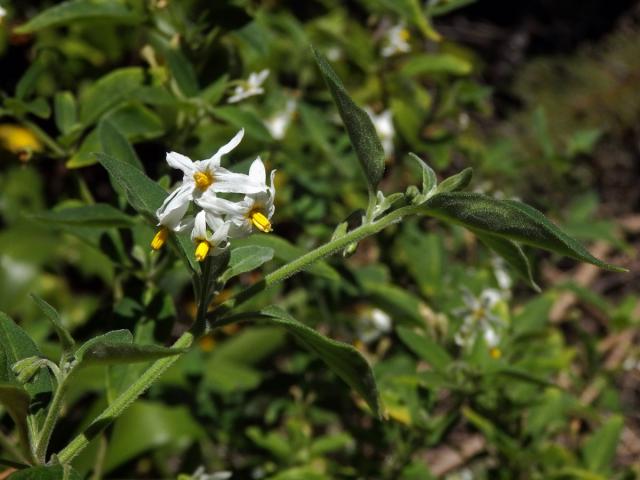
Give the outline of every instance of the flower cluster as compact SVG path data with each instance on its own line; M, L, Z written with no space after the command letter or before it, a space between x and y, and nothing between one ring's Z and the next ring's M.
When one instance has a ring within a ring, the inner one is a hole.
M243 138L244 130L242 130L207 160L194 161L176 152L169 152L166 158L168 165L183 172L182 182L165 200L156 213L159 228L151 243L151 247L156 251L162 247L171 231L179 232L191 230L191 238L195 245L195 256L198 261L202 261L209 255L217 255L227 248L229 239L245 236L255 230L269 233L272 229L270 220L274 212L274 177L275 171L271 171L270 184L266 184L266 173L264 165L259 157L252 163L248 175L231 172L220 165L222 157L234 149ZM231 198L225 198L219 194L227 196L234 194L244 194L244 198L237 201ZM194 215L186 215L192 203L198 212Z

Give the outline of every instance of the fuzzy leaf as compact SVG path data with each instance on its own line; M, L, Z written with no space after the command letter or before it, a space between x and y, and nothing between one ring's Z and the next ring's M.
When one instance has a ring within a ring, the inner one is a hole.
M154 345L138 345L133 343L133 335L127 330L115 330L89 340L78 349L75 355L79 366L83 367L91 365L100 364L130 363L151 361L170 356L177 355L186 351L185 349L168 348Z
M53 225L64 226L87 227L105 228L118 227L127 227L134 224L134 219L111 206L107 204L93 204L81 206L47 211L34 215L33 218L41 222Z
M287 330L310 351L316 354L338 375L352 388L363 397L375 415L379 417L381 413L380 399L372 369L362 355L352 346L323 336L315 330L297 321L286 312L278 307L273 306L262 310L262 319L281 326Z
M622 272L627 270L605 263L591 255L579 242L567 235L537 210L520 202L509 200L498 200L478 193L452 192L437 194L422 204L423 212L428 215L462 225L474 231L491 235L554 252L613 271Z
M442 181L437 188L436 193L454 192L462 189L466 187L470 182L472 178L473 172L472 168L469 167L456 174L449 177Z
M20 470L12 474L7 480L81 480L82 478L77 472L72 469L70 465L54 465L52 466L36 466Z
M117 128L113 122L104 119L98 123L98 137L104 153L113 157L119 159L139 168L142 172L143 167L135 151L125 135Z
M223 282L225 282L229 279L240 274L256 269L273 258L274 254L274 249L262 246L253 245L235 248L231 252L229 262L229 266L222 276Z
M126 24L130 24L135 23L140 20L139 16L125 7L122 3L109 0L70 0L51 7L43 11L26 23L15 29L16 33L23 34L29 34L47 28L56 27L87 20L111 21Z
M58 312L47 302L37 295L32 293L31 296L41 311L50 321L59 339L63 349L66 352L72 351L74 347L75 342L68 330L64 326Z
M368 114L354 103L343 84L326 59L313 48L314 55L319 68L330 90L362 168L367 178L371 190L375 190L384 173L385 163L385 154L372 122Z

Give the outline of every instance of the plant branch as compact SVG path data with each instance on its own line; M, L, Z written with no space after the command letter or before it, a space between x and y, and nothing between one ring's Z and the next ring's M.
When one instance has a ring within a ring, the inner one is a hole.
M352 243L357 242L382 230L391 224L396 223L406 216L416 213L416 207L410 205L395 210L373 222L365 224L340 237L325 244L303 255L265 276L263 280L249 287L227 301L224 305L228 307L236 307L267 288L305 269L318 260L331 255Z
M45 464L46 458L46 454L53 430L59 417L64 396L67 386L67 379L70 377L68 373L61 378L57 375L58 384L50 405L49 406L43 425L36 442L35 451L35 455L38 461Z

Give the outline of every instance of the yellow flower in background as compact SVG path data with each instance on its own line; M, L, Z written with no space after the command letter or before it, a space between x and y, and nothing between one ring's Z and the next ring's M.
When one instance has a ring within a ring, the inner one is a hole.
M42 144L32 131L19 125L11 124L0 124L0 146L11 153L16 154L21 161L28 161L32 153L42 150Z

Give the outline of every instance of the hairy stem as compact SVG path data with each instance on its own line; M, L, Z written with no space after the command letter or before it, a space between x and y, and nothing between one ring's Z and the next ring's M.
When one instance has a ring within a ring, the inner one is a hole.
M263 280L249 287L227 301L230 305L236 307L263 290L305 269L318 260L331 255L352 243L377 233L389 225L398 222L402 217L415 213L416 209L412 206L404 206L371 223L365 224L340 237L321 246L303 255L265 276Z
M65 375L61 379L60 374L56 377L58 381L56 389L37 440L35 448L35 456L40 463L45 463L47 450L51 437L53 431L59 417L65 392L67 387L66 382L69 375Z

